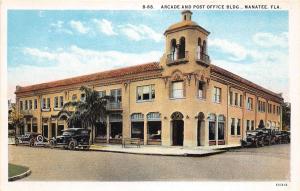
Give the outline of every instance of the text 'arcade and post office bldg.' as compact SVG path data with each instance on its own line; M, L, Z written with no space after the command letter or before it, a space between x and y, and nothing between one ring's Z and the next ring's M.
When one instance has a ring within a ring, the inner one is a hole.
M30 131L41 132L47 137L54 137L61 134L63 129L68 128L66 121L69 116L68 114L57 116L64 103L71 101L83 99L85 95L78 89L84 85L98 91L102 95L111 95L114 99L109 102L107 107L109 113L105 121L100 122L95 129L94 138L96 142L111 143L121 143L123 138L140 138L144 144L196 146L228 144L238 144L245 135L246 130L252 130L259 127L259 123L267 128L281 129L282 124L281 117L281 105L283 101L282 96L264 88L212 64L207 51L207 39L209 32L193 21L191 11L182 11L182 21L170 26L165 32L165 50L159 62L149 63L102 72L46 83L23 87L17 85L16 92L16 98L17 108L24 116L25 127L18 130L18 134Z

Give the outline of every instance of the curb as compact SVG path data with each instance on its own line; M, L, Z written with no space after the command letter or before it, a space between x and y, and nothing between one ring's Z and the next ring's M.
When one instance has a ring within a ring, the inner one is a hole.
M212 155L219 154L226 152L227 152L226 150L222 150L216 151L210 153L196 154L185 153L181 154L170 154L154 153L145 153L133 152L119 151L105 150L89 149L89 151L98 152L105 152L120 153L129 154L144 155L161 156L165 156L182 157L204 157Z
M14 176L8 178L8 181L13 181L24 178L30 175L31 174L31 170L29 168L27 171L21 174Z

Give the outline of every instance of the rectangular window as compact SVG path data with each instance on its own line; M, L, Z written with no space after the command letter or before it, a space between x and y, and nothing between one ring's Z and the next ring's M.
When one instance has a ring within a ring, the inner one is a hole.
M231 135L235 135L235 118L232 118L231 121Z
M215 122L213 121L209 121L209 140L211 141L216 140L215 133L216 128L215 127Z
M241 108L243 105L243 97L244 96L240 95L240 99L239 102L240 100L239 105Z
M28 100L25 100L25 110L28 110Z
M103 91L99 91L99 97L102 98L106 96L106 91L105 90Z
M54 108L58 108L58 97L54 97Z
M247 120L246 124L247 128L246 126L248 132L250 129L250 120Z
M137 101L142 101L153 100L155 97L155 92L154 85L148 85L146 86L141 86L137 87Z
M184 96L183 91L184 93L183 81L180 81L176 82L172 82L172 96L170 97L175 98L183 98Z
M248 110L252 110L253 108L253 99L249 97L248 96L247 103L247 108Z
M213 93L213 102L218 103L222 102L221 101L221 88L215 87L214 86Z
M204 99L205 97L205 83L201 81L199 81L198 84L198 98Z
M62 108L64 104L63 96L60 96L60 101L59 99L60 107L61 108Z
M44 97L42 100L42 109L46 109L46 99Z
M86 94L82 93L80 99L81 101L85 101L85 95Z
M273 114L275 114L275 105L273 105Z
M229 100L230 98L230 105L234 104L233 103L233 92L231 90L229 96L230 96Z
M224 140L224 122L218 122L218 140Z
M32 109L33 104L32 106L32 100L29 100L29 110L33 110Z
M34 99L34 109L37 109L37 99Z
M114 89L112 90L111 91L111 95L113 99L113 101L111 102L118 103L122 102L122 93L121 89Z
M50 103L50 98L47 98L47 109L51 108L50 107L51 101Z
M72 101L76 101L77 99L77 94L73 94L72 97Z
M23 109L23 101L18 102L20 103L20 111L24 110Z
M235 93L235 105L238 106L238 93Z
M237 135L241 135L241 125L240 127L241 123L241 121L242 120L238 119L237 126Z
M254 124L254 120L252 120L251 123L251 130L254 130L255 129Z

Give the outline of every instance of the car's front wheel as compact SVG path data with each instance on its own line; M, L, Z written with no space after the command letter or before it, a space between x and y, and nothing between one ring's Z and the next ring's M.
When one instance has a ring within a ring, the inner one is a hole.
M68 145L69 150L75 150L76 144L77 143L73 140L69 142L69 147Z

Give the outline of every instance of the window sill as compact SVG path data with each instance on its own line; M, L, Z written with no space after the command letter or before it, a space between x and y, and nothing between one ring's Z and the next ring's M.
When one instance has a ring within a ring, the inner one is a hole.
M217 102L213 101L214 104L221 104L221 102Z
M186 97L181 97L183 98L168 98L171 100L175 100L186 99Z
M61 111L62 108L55 108L52 110L57 111Z
M243 109L243 107L241 106L236 105L232 105L230 104L229 106L241 109Z
M45 109L41 109L41 111L46 112L52 111L51 110L51 108L43 108Z
M153 99L151 100L137 100L136 103L140 103L149 102L153 102L155 100Z
M202 101L206 101L206 98L201 97L197 97L198 100Z

